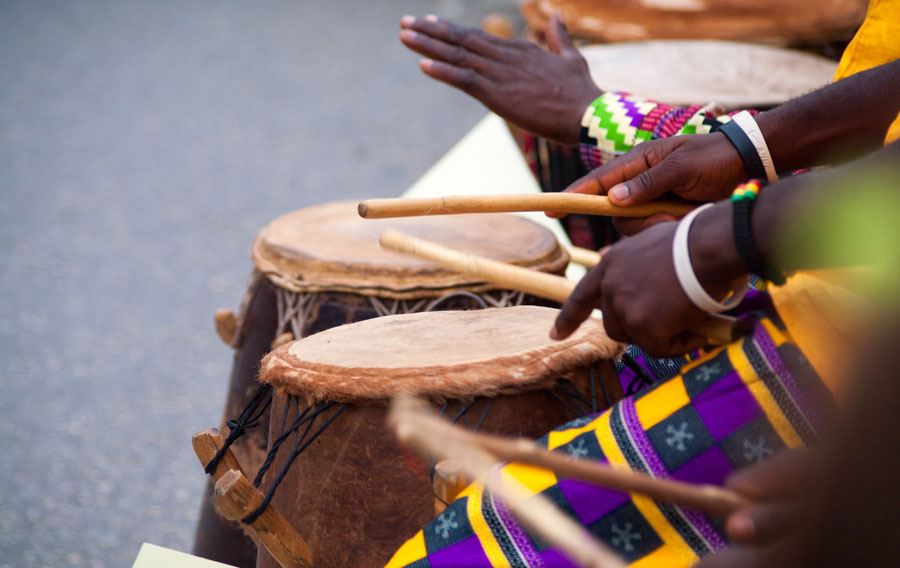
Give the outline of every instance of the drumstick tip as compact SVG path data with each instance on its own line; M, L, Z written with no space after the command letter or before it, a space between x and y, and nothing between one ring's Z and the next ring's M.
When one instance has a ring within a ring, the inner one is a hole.
M358 208L357 208L359 216L363 218L368 218L369 212L369 206L367 201L362 201L358 203Z

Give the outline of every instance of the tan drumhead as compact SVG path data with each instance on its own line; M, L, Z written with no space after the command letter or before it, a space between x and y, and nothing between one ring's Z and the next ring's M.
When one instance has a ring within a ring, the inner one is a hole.
M385 400L401 391L439 399L450 398L462 399L545 388L566 374L617 354L621 346L607 336L600 320L590 319L565 341L552 341L548 333L559 310L532 305L483 310L432 312L388 316L337 327L279 347L263 360L261 379L289 393L313 400L359 401L364 400Z
M654 39L710 39L763 41L770 43L785 44L849 38L865 17L868 0L538 0L523 4L522 13L531 28L540 33L544 32L550 16L560 9L570 34L594 42L612 42ZM708 69L713 73L722 68L712 64Z
M355 200L325 204L295 211L277 218L261 231L254 242L251 256L256 267L278 285L293 291L344 291L397 298L437 297L451 290L481 291L492 287L441 267L437 264L381 249L377 241L384 230L392 228L466 252L547 272L562 273L568 262L568 256L549 230L518 216L505 214L460 215L371 220L359 218Z
M789 49L734 42L695 40L671 40L588 46L582 49L594 80L602 89L629 93L674 105L707 104L713 100L728 109L769 107L779 104L831 83L837 64L823 57Z

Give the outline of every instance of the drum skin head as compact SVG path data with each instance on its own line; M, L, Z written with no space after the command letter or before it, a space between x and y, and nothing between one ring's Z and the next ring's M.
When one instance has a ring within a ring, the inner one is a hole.
M522 5L522 13L531 29L543 35L550 16L558 10L562 11L565 24L572 35L590 42L615 42L654 39L696 39L749 40L783 45L848 39L864 20L868 0L535 0ZM710 73L721 68L710 61ZM726 66L728 61L719 63Z
M590 318L568 339L556 341L549 338L549 332L558 313L557 309L534 306L517 306L482 310L416 313L382 317L337 327L284 345L267 355L261 365L261 380L284 392L314 401L369 402L384 401L401 392L438 400L518 393L551 387L557 379L600 360L616 357L622 346L607 336L600 320Z
M568 264L568 256L549 230L519 216L504 214L455 215L371 220L359 217L356 200L324 204L295 211L279 217L263 228L254 242L251 255L256 268L276 284L291 291L340 291L403 299L438 297L453 291L481 292L495 288L444 268L435 263L381 249L377 241L382 232L390 227L465 252L546 272L561 273Z
M602 90L623 92L677 106L704 105L714 101L729 110L775 106L831 83L837 64L827 58L795 50L736 42L701 40L670 40L587 46L582 49L593 79Z

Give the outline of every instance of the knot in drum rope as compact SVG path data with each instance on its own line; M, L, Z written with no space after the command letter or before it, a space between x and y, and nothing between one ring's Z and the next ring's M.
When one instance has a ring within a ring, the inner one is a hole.
M222 447L209 462L204 469L207 474L212 475L216 470L224 454L236 440L245 434L247 429L257 426L261 418L271 403L271 385L262 384L236 420L228 420L225 424L229 427L230 432Z

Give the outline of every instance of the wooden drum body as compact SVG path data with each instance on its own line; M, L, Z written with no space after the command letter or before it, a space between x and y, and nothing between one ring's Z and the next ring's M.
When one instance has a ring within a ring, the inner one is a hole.
M523 304L546 304L546 301L509 290L502 290L449 271L436 264L384 251L378 245L378 236L389 226L468 252L560 275L568 265L568 257L549 230L517 216L500 214L382 220L363 220L357 215L357 201L329 203L296 211L277 218L262 230L253 243L252 256L255 268L236 321L227 322L222 334L236 351L222 424L223 436L230 432L225 422L237 418L256 392L260 359L276 345L340 325L392 314L454 309L475 309ZM235 523L226 520L216 513L210 483L204 499L193 554L243 568L255 565L256 547ZM266 451L269 413L230 447L251 478L262 464Z
M397 444L386 425L387 402L397 393L406 392L432 400L443 415L476 430L535 439L558 425L607 406L604 383L597 365L614 357L621 346L607 337L600 323L591 319L570 338L556 343L547 336L558 310L533 305L476 311L451 311L390 316L336 328L280 347L264 359L260 379L276 388L270 431L270 451L277 439L285 439L260 487L265 491L288 460L294 434L282 427L311 410L328 407L310 426L303 424L296 432L316 432L325 421L341 412L315 439L301 438L299 445L310 444L291 464L271 503L310 545L315 566L382 566L399 546L434 516L434 496L429 470ZM261 549L259 566L277 566L267 553ZM613 373L605 373L611 386L616 380Z

